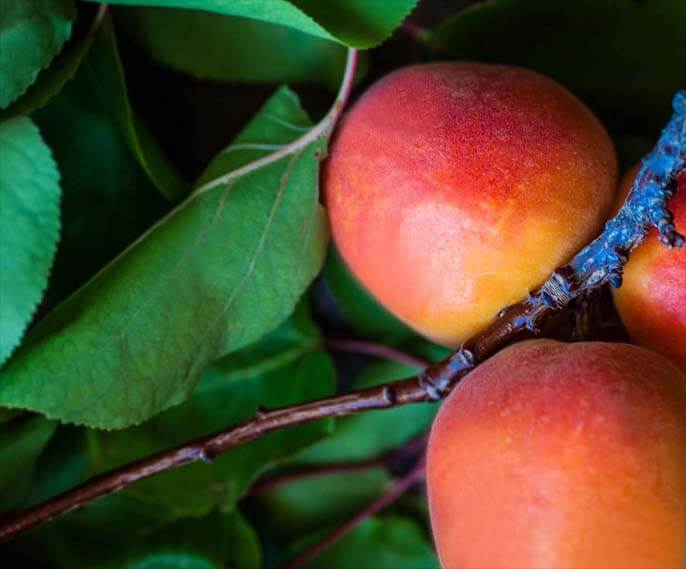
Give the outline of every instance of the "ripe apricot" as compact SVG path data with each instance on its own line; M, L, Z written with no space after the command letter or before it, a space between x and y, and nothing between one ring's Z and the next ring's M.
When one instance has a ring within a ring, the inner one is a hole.
M334 239L348 266L365 287L389 310L428 338L454 346L484 327L505 305L518 301L599 232L613 201L616 188L616 157L608 135L590 111L561 85L532 71L513 67L473 63L440 63L413 66L391 73L369 89L344 117L334 138L323 174L323 187Z
M686 376L668 360L643 348L626 344L589 343L565 344L545 339L516 344L490 359L465 378L443 404L433 426L428 451L428 492L433 532L442 565L447 569L474 568L678 568L686 565Z
M622 286L614 291L615 304L623 322L634 341L662 354L676 362L682 369L686 371L686 248L670 250L660 243L656 231L652 229L646 240L631 256L625 268ZM686 171L678 179L677 195L669 202L669 208L673 212L677 229L686 234ZM637 172L637 166L624 178L620 191L622 201L628 192Z

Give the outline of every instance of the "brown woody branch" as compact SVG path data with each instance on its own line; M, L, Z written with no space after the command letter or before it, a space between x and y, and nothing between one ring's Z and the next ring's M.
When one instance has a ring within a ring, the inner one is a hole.
M197 461L209 462L218 454L277 430L324 418L343 416L365 411L386 409L412 403L437 400L447 395L461 379L476 366L516 339L536 334L544 323L582 294L598 289L608 283L618 286L621 281L621 272L630 252L643 241L651 228L657 228L661 239L667 246L683 246L684 238L677 232L667 205L674 194L676 178L686 166L686 92L679 92L674 101L675 113L662 134L653 152L646 157L627 200L617 215L608 221L602 234L568 263L556 270L548 280L525 300L502 310L489 327L468 341L451 356L413 377L364 390L280 409L258 412L254 418L216 433L107 472L42 504L20 513L0 525L0 542L8 540L31 528L151 476Z

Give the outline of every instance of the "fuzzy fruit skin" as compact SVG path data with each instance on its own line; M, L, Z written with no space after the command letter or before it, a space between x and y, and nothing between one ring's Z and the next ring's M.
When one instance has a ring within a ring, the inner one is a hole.
M686 372L686 248L670 249L660 243L656 231L652 229L645 242L633 252L625 268L622 286L614 291L615 304L622 320L634 341L671 359ZM686 234L686 171L678 179L677 193L668 205L674 216L676 227L682 234ZM637 166L623 180L620 192L621 199L628 193L637 172Z
M334 138L323 174L323 188L335 242L348 266L365 287L390 311L427 337L452 347L485 327L501 308L521 299L599 232L616 193L616 156L606 131L580 101L551 79L521 68L473 63L440 63L407 67L385 77L369 89L343 119Z
M481 365L455 388L440 410L432 429L428 452L428 492L433 532L442 565L447 569L478 568L678 568L686 564L686 376L668 360L641 347L624 344L589 343L565 344L546 339L515 344Z

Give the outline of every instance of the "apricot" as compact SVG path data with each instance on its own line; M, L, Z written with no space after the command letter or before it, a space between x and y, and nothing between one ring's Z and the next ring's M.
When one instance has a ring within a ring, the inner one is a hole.
M686 371L686 248L671 250L661 244L656 231L652 230L644 243L633 252L625 268L622 286L614 291L615 304L624 324L635 342L660 353L676 362L682 369ZM678 178L677 193L669 204L678 230L686 234L686 171ZM619 194L623 203L638 170L637 166L624 177Z
M447 569L474 568L673 568L686 567L686 376L666 358L640 347L626 344L589 343L565 344L546 339L515 344L484 363L461 382L442 406L432 428L427 461L428 494L433 532L442 565Z
M513 67L473 63L440 63L413 66L391 73L365 92L343 119L334 138L323 174L323 189L335 243L352 272L380 303L418 332L452 347L486 326L501 308L520 299L598 233L613 201L616 188L616 157L607 133L589 110L575 97L552 80L531 71Z

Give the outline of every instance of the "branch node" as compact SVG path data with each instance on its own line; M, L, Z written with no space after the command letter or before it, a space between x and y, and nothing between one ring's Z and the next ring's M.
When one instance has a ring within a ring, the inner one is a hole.
M388 385L384 387L382 396L385 401L388 405L390 407L394 406L397 402L398 398L397 393L395 389L392 385Z
M255 418L260 421L266 419L268 415L268 410L265 408L261 406L257 406L255 410Z
M197 453L197 458L201 461L206 464L212 464L214 459L214 454L212 453L207 449L202 449Z

